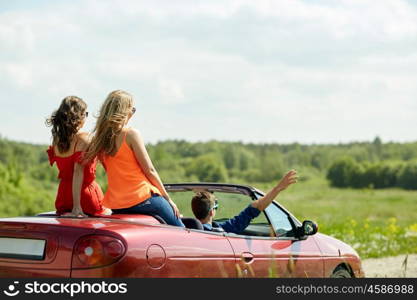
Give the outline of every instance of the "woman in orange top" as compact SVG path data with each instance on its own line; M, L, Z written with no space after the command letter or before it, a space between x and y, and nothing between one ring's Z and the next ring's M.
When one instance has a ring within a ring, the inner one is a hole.
M100 214L111 214L111 211L102 206L103 194L100 187L95 181L96 160L92 160L91 162L84 166L80 164L80 158L88 146L88 134L80 131L83 126L88 115L86 103L81 98L74 96L69 96L63 99L58 109L47 119L46 124L52 127L51 131L53 140L52 144L47 151L51 166L56 163L59 173L58 177L60 180L55 205L57 214L70 214L76 216L80 216Z
M154 167L148 154L141 136L137 130L125 127L136 110L133 105L133 97L125 91L117 90L110 93L101 108L90 147L85 160L91 160L98 156L107 172L108 182L108 188L104 197L104 205L112 209L114 213L125 213L157 215L164 219L167 224L184 227L179 215L179 210L166 191L157 172Z

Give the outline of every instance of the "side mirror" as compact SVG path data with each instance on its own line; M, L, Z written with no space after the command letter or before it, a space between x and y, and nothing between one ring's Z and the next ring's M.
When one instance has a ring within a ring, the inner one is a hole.
M314 222L309 220L304 220L306 221L303 221L301 229L300 227L301 235L303 236L307 236L316 234L318 231L318 225Z

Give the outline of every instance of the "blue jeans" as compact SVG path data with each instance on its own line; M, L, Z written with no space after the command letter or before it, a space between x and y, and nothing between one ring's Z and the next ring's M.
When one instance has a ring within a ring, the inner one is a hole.
M143 214L152 216L157 215L161 217L167 224L176 226L185 227L181 220L175 216L173 209L166 199L159 195L156 194L142 202L138 204L128 208L118 209L113 209L113 213L118 214Z

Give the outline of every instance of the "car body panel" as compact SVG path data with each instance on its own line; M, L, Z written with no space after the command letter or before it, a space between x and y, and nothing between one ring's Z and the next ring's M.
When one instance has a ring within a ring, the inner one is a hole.
M223 234L213 234L202 231L197 231L164 225L161 226L133 228L117 232L125 239L129 241L128 246L128 254L121 260L113 265L102 268L94 269L80 269L72 271L71 277L174 277L178 278L185 277L236 277L235 259L233 251Z
M284 277L323 277L323 261L321 257L321 253L314 240L310 237L305 240L277 239L278 238L264 238L237 236L228 235L228 238L236 254L236 258L243 277L269 277L273 276Z
M45 260L40 261L36 260L8 258L0 257L0 277L70 277L72 252L75 243L80 237L98 232L102 229L106 228L105 234L110 234L126 228L133 223L136 229L137 224L131 221L135 220L141 224L148 225L161 225L154 217L138 215L125 215L121 216L122 220L118 220L115 214L112 219L90 218L77 219L71 218L47 217L31 217L9 218L0 219L0 236L12 238L22 238L41 239L46 240Z
M354 277L360 278L365 276L364 272L362 268L361 261L356 251L350 246L339 240L325 234L317 233L314 237L317 244L321 251L324 262L324 277L330 277L333 272L339 265L343 265L347 266Z
M5 258L0 256L0 277L42 277L46 276L63 277L69 277L70 273L72 250L75 241L82 235L90 233L91 229L83 228L69 227L65 229L65 238L62 237L63 232L62 227L50 224L31 223L27 223L22 220L17 221L12 224L3 222L4 219L0 221L0 236L19 239L25 239L25 238L46 240L45 259L41 261L36 260ZM21 229L16 228L21 225Z
M162 224L154 217L142 215L117 215L80 218L59 217L47 212L44 216L7 218L0 219L0 237L23 239L40 239L46 241L44 259L37 260L6 257L0 253L0 277L74 277L78 278L97 277L254 277L330 277L337 266L344 264L355 277L363 277L359 256L351 247L340 241L322 234L299 238L295 238L246 236L183 228ZM73 250L78 240L88 235L102 235L118 239L125 247L124 255L111 264L92 268L78 267L72 264ZM248 195L253 201L263 196L262 192L251 187L239 185L209 183L167 184L167 191L193 191L201 189ZM279 204L274 202L274 207L284 212L295 226L300 226L300 222Z

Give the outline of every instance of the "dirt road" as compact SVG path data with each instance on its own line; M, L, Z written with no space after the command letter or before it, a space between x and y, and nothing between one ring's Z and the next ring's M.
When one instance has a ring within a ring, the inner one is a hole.
M408 255L406 268L404 262L406 258L406 255L402 255L393 257L380 258L372 259L367 259L362 262L366 277L417 277L417 254Z

